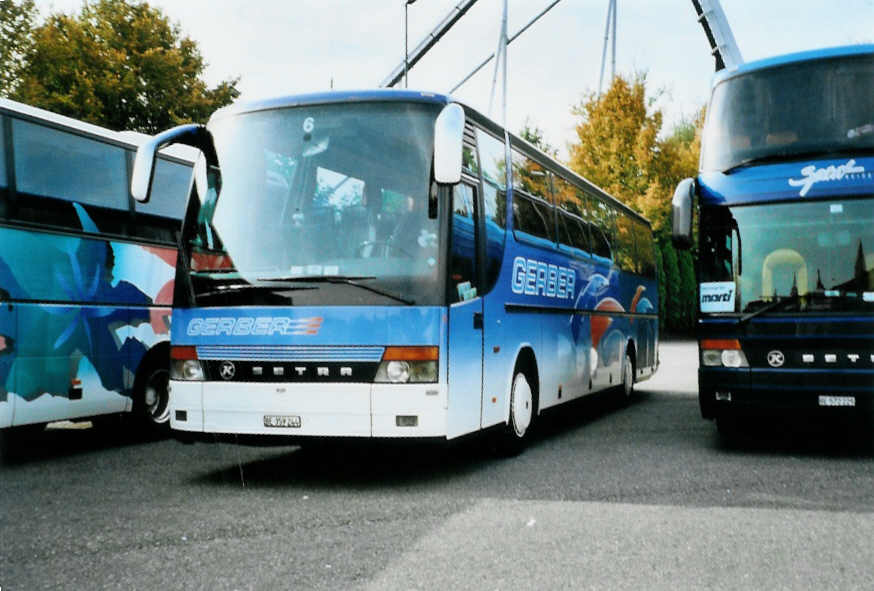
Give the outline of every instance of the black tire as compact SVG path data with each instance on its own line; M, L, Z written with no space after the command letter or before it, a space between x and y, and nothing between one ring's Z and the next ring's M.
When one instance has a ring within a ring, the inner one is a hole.
M511 385L509 414L507 423L498 434L496 442L496 452L502 456L515 456L522 452L529 442L536 415L536 395L535 390L531 388L529 377L521 370L517 368Z
M135 382L134 391L133 419L138 426L147 433L163 435L169 433L169 367L153 364L142 367Z
M624 361L621 369L622 375L622 379L619 388L622 404L629 404L631 401L634 393L635 373L635 368L633 359L630 353L626 350Z

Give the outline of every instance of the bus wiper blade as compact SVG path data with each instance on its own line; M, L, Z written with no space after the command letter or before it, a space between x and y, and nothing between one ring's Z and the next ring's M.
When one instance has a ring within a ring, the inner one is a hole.
M416 301L400 295L375 287L359 282L362 281L376 279L376 276L351 276L329 275L313 275L311 276L267 277L263 278L258 278L258 281L320 282L323 283L342 284L351 285L372 292L408 305L414 305Z
M284 282L325 282L329 283L333 282L354 281L371 280L377 278L374 276L353 276L331 275L291 275L293 276L259 277L256 281L267 282L275 281Z
M815 156L820 157L824 156L823 151L806 151L808 152L780 153L747 158L742 160L722 171L725 174L729 174L739 169L754 165L777 162L783 162L793 160L802 159Z
M739 318L737 323L740 325L746 324L750 319L774 310L781 307L787 303L800 302L800 297L796 295L794 296L780 297L776 300L767 304L762 307Z
M247 283L232 284L222 285L217 289L196 294L196 298L207 297L212 297L249 290L262 291L276 291L278 286L272 285L255 285ZM278 290L285 291L313 290L319 288L314 286L304 286L291 285L287 286L283 286Z
M795 160L803 160L807 158L814 158L818 160L836 158L844 156L852 156L860 153L870 153L874 148L870 146L835 146L831 148L825 148L818 150L801 150L794 152L784 152L748 158L742 160L736 163L722 171L723 174L730 174L739 169L754 165L778 162L783 162Z

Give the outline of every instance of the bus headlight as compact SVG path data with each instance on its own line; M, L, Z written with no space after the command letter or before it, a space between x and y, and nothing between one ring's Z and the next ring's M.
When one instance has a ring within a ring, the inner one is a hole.
M200 361L194 360L175 360L171 362L170 378L174 380L191 381L203 381L205 376Z
M701 360L703 365L709 367L720 367L720 366L733 368L750 367L737 339L705 339L700 342L701 350Z
M171 347L170 379L184 381L203 381L205 378L205 374L202 364L197 358L196 347Z
M439 354L438 347L387 347L384 352L382 360L378 368L374 379L375 383L432 383L437 382L438 374L437 366Z

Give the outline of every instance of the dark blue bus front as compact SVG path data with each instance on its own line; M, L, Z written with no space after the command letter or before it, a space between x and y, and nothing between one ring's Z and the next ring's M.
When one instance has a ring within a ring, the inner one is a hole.
M701 172L694 185L698 200L700 403L704 418L718 418L752 410L843 409L870 410L874 401L874 98L874 45L806 53L750 64L716 78L702 143Z

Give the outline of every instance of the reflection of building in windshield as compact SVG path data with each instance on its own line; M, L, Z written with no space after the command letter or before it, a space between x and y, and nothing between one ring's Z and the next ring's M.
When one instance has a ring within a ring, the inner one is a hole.
M874 200L859 200L777 204L757 206L713 207L702 209L702 255L701 267L702 281L737 281L739 311L744 311L753 303L770 301L777 297L810 296L855 300L869 308L874 300ZM742 273L739 273L739 259L742 259Z

